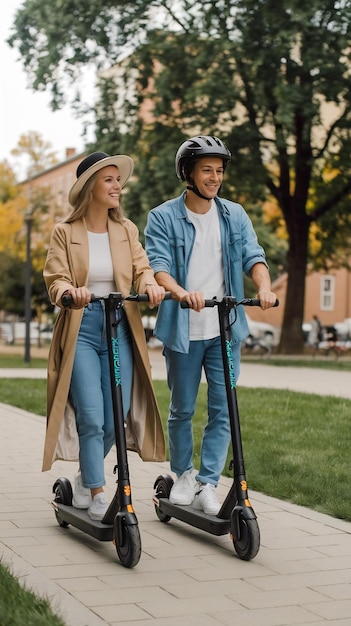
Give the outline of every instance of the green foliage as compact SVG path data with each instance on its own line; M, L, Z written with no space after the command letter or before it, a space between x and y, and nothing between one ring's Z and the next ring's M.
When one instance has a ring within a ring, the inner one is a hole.
M20 258L14 254L10 255L0 252L0 263L2 270L0 277L0 309L12 314L16 314L22 316L24 315L25 289L25 262ZM48 300L47 293L41 270L37 270L33 266L31 279L32 291L32 307L38 306L47 311L52 311L52 307Z
M47 187L31 187L30 191L23 186L18 185L13 171L7 163L3 161L0 165L0 260L2 271L0 275L0 309L9 313L23 316L24 312L26 263L27 259L27 246L30 242L32 305L34 310L51 311L52 308L48 300L47 293L42 273L46 252L46 243L49 239L51 228L49 212L51 189ZM17 146L12 153L18 158L24 157L27 161L27 176L32 176L49 167L55 162L55 155L50 149L50 144L44 142L39 133L30 133L21 136Z
M95 136L95 142L92 146L87 146L87 150L97 148L109 154L114 154L123 153L126 151L124 147L125 137L120 131L119 125L117 121L118 114L116 111L116 95L118 87L114 77L101 77L98 81L97 86L99 97L94 107L94 111L96 123L94 128Z
M0 162L0 203L5 204L10 201L14 199L18 195L17 182L16 176L13 170L9 165L7 161L2 161L4 162Z
M52 85L56 94L63 94L60 78L65 71L78 74L82 66L91 62L109 65L124 52L123 45L133 53L123 63L140 84L136 99L127 95L122 110L115 112L117 122L121 122L126 113L136 113L145 98L152 99L154 122L135 126L135 120L130 116L123 120L128 132L133 129L154 145L156 131L160 139L168 125L178 129L169 148L176 146L183 135L193 134L195 128L205 132L216 132L225 137L234 154L240 156L235 164L237 177L236 188L252 189L252 172L254 172L256 196L258 183L267 185L286 211L284 196L292 201L287 183L292 181L297 147L301 150L301 175L311 174L311 157L319 164L327 152L338 155L348 137L350 121L348 63L350 59L349 42L351 9L346 2L330 2L322 11L317 0L302 6L293 0L277 7L274 1L234 0L218 3L179 2L176 6L160 5L157 1L105 2L103 6L96 0L62 0L53 10L38 0L26 0L16 15L10 44L18 47L27 70L35 75L34 88ZM102 87L102 98L107 106L98 120L98 138L110 132L113 125L113 90ZM321 123L321 96L328 102L343 104L329 137ZM268 177L262 154L265 149L281 168L280 181ZM312 126L319 126L323 136L318 146L311 136ZM163 156L158 150L159 164L163 164ZM344 153L349 163L349 149Z
M260 243L265 251L269 266L270 273L272 280L275 280L281 273L287 269L286 255L288 247L288 242L276 236L272 230L272 226L263 220L262 211L262 206L259 204L252 205L249 203L244 206L249 214L254 226L256 234ZM247 297L256 295L252 281L245 277L245 287L244 291Z
M97 0L60 0L54 7L39 0L27 0L16 14L13 33L9 40L11 45L17 45L23 59L24 65L30 76L33 88L40 91L50 85L54 110L64 101L64 89L62 85L65 74L74 81L79 75L81 68L92 61L99 67L107 56L113 57L113 47L112 42L115 38L118 21L118 11L114 10L115 2L108 0L103 5ZM111 18L113 13L115 17L115 24Z
M99 108L97 139L105 145L118 145L133 155L138 165L135 186L130 185L124 200L126 211L141 226L148 210L178 191L172 159L181 140L197 133L221 135L232 151L233 159L227 171L223 194L251 207L271 195L276 200L284 219L288 237L286 264L289 277L281 341L281 352L302 351L301 325L303 317L305 275L309 254L310 224L317 224L321 233L316 263L322 264L328 253L336 264L342 262L342 255L333 253L333 242L342 247L350 235L351 151L350 37L351 31L351 4L345 0L323 3L318 0L302 3L294 0L278 3L273 0L224 0L220 2L179 0L170 4L156 0L108 1L102 5L98 0L63 0L48 7L39 0L26 0L16 16L10 44L18 48L35 89L51 88L54 106L59 106L63 99L67 75L75 82L83 65L94 63L99 70L118 62L118 85L121 97L114 107L111 86L102 89L103 108Z
M0 280L0 309L5 311L22 315L24 314L24 288L25 266L23 261L18 257L14 255L9 256L8 254L2 252L0 255L0 262L2 269Z
M65 626L63 620L52 612L48 599L37 596L30 590L20 584L17 578L13 576L8 566L0 561L0 624L4 626L35 626Z

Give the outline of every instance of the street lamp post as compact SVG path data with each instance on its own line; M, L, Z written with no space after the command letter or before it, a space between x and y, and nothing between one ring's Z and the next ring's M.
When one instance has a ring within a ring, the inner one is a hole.
M28 210L25 217L26 229L26 255L25 278L25 350L24 361L29 363L31 359L30 354L30 333L31 311L31 298L32 294L31 283L31 235L32 221L33 219L31 210Z

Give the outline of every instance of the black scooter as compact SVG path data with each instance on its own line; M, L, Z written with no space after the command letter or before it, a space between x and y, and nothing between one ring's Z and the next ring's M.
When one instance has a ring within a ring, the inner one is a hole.
M148 300L148 296L144 294L129 295L124 299L121 293L112 293L105 297L91 297L91 301L104 301L105 305L106 325L109 358L117 456L117 464L114 468L114 472L117 476L117 489L106 513L101 522L90 519L86 510L79 509L72 506L72 499L73 495L71 483L67 478L59 478L53 486L54 499L52 503L58 524L64 528L72 525L100 541L113 541L116 547L117 554L122 565L128 568L133 568L139 562L141 554L141 541L137 518L132 503L125 431L125 424L123 412L117 329L120 318L120 313L125 300L139 302ZM63 306L69 306L73 303L71 296L63 296Z
M228 469L233 470L233 481L228 494L217 516L208 515L190 506L175 505L169 502L169 495L174 482L170 474L159 475L154 484L155 494L153 499L156 513L160 521L166 523L173 517L195 527L217 536L230 533L236 553L241 559L249 561L257 555L260 545L260 534L257 519L248 497L247 484L245 472L240 424L236 390L236 382L233 371L232 344L230 325L236 321L236 309L239 305L260 306L260 300L248 298L238 301L233 296L225 296L221 301L214 299L205 301L205 306L210 307L217 306L219 319L223 362L230 424L233 458ZM230 322L230 313L233 309L234 319ZM279 304L277 300L275 307Z

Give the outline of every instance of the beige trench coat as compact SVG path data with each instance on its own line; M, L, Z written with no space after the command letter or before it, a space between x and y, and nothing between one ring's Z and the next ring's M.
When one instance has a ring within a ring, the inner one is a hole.
M56 459L78 461L79 447L74 411L68 399L71 376L77 338L84 309L77 310L61 309L57 317L48 359L47 408L47 423L42 471L49 470ZM127 448L136 451L144 461L165 461L165 444L161 421L152 383L150 365L144 331L138 305L131 302L125 302L125 309L132 335L134 359L133 384L130 414L127 421ZM53 232L43 274L52 304L60 305L63 293L72 286L79 287L87 284L89 253L87 229L84 218L74 222L57 224ZM139 231L132 221L126 219L120 224L108 219L108 228L116 291L125 296L129 294L132 284L137 293L145 293L145 285L156 283L145 252L139 241Z

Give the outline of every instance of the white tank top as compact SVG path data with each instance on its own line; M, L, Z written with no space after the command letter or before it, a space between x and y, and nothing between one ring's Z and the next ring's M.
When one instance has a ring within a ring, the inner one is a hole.
M88 290L96 296L105 296L112 292L116 292L116 288L113 273L113 267L108 232L104 233L94 233L88 231L89 251L89 259Z
M188 277L188 291L202 291L206 300L215 297L221 299L225 294L224 272L223 267L220 227L218 212L216 204L213 200L209 211L204 214L195 213L186 208L188 218L194 225L196 233L192 254L190 259ZM201 340L214 338L219 335L218 311L216 306L197 312L190 310L190 340Z

